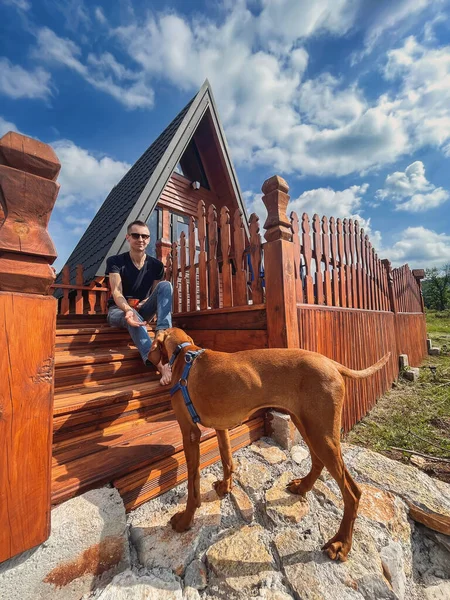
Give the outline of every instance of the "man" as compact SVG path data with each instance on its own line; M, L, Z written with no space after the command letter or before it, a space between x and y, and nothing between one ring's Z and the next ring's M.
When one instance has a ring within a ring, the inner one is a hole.
M107 261L106 274L109 278L112 295L108 302L108 322L111 326L127 328L146 366L153 366L148 357L152 341L148 334L146 327L147 321L157 314L156 331L171 328L172 287L169 281L160 281L164 275L164 267L162 262L146 254L146 249L150 240L150 234L147 225L141 221L134 221L128 225L126 238L130 247L129 252L109 257ZM157 367L161 375L160 383L167 386L171 380L171 371L170 366L159 363Z

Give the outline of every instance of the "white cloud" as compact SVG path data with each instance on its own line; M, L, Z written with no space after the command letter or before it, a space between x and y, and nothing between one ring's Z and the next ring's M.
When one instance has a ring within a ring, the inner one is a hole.
M415 212L422 212L437 207L450 198L450 193L441 187L437 188L426 179L424 164L420 161L415 161L402 172L397 171L387 176L385 182L384 187L376 191L376 198L381 200L388 199L394 202L397 210Z
M436 266L441 266L446 262L446 257L450 256L450 236L444 233L440 234L423 227L409 227L399 234L400 239L389 248L385 248L383 251L385 255L394 265L398 266L407 263L413 268L426 268Z
M15 131L17 132L18 130L15 124L6 120L2 117L0 115L0 137L1 137L5 134L10 131Z
M98 56L89 53L85 65L81 59L82 52L80 47L72 41L66 38L61 38L48 28L45 27L39 30L37 38L38 42L37 46L33 53L35 58L51 63L63 65L77 73L94 87L110 95L130 109L139 108L147 108L153 106L154 94L152 88L147 85L144 74L132 72L119 63L109 52Z
M3 3L7 5L12 6L20 10L24 11L28 11L31 7L31 3L27 0L3 0Z
M123 176L129 169L131 165L127 163L114 160L108 156L96 157L87 150L79 147L69 140L60 140L51 144L60 160L62 166L58 182L62 185L56 204L56 209L64 209L77 205L88 210L92 216L111 189Z
M101 7L97 6L95 9L94 13L97 20L100 24L106 24L107 22L107 20Z
M28 71L18 65L14 65L6 58L2 57L0 60L0 93L15 99L24 98L38 98L45 99L51 94L50 83L51 74L39 67L32 71Z

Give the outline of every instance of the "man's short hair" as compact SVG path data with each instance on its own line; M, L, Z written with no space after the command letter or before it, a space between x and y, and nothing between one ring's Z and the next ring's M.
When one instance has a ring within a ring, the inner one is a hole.
M131 228L135 225L148 228L147 224L144 222L140 220L136 220L127 225L127 234L130 234Z

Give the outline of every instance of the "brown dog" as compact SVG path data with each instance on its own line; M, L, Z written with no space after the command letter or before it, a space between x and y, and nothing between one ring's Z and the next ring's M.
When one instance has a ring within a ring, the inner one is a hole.
M389 359L390 352L370 368L359 371L351 370L320 354L300 349L263 349L228 353L207 350L195 359L188 378L188 392L202 425L216 429L224 475L222 480L214 484L220 498L231 490L233 466L228 430L240 424L251 414L264 407L276 408L289 414L309 448L312 462L311 470L304 478L293 480L287 487L292 493L303 495L311 489L325 466L339 485L344 501L344 515L337 534L324 545L330 558L344 561L351 547L353 530L361 492L344 465L340 445L341 415L345 390L343 375L352 379L366 378L381 369ZM186 509L173 516L171 522L174 529L180 533L190 527L196 510L200 506L199 473L200 453L199 449L200 429L194 422L187 408L181 390L172 395L172 405L182 433L188 473L188 497ZM168 362L179 344L189 342L188 346L181 349L173 364L172 385L179 381L186 363L184 357L187 351L200 350L182 329L174 328L158 332L148 357L155 364Z

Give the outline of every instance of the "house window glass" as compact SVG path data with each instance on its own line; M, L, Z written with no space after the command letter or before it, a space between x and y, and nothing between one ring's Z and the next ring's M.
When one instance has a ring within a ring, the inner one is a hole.
M160 209L155 208L147 221L147 225L149 229L150 235L150 241L146 251L148 255L149 255L155 258L157 257L156 250L156 243L161 236L160 233Z

